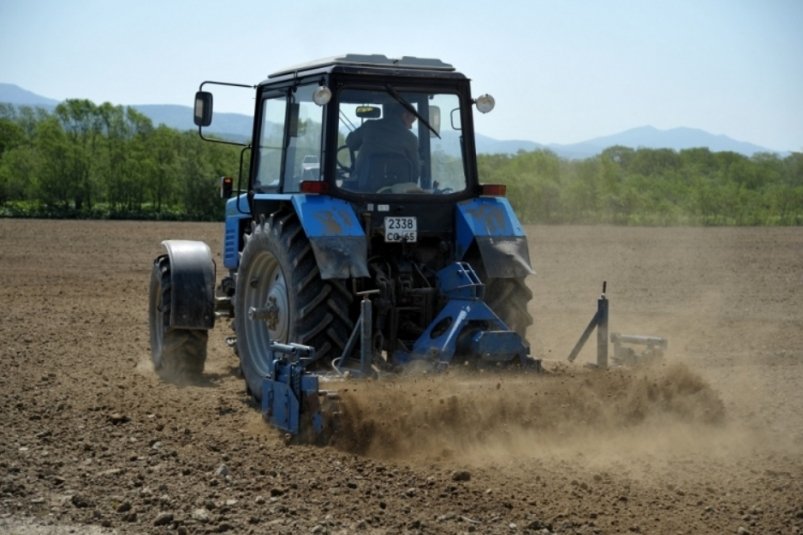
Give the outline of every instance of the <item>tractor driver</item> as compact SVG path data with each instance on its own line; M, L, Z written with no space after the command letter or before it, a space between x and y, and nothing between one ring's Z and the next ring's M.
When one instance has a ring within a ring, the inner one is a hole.
M355 164L355 174L360 177L361 190L376 191L397 182L417 182L420 168L417 137L410 131L416 119L415 115L399 103L393 102L384 105L384 113L382 119L367 121L347 136L346 143L352 151L358 151ZM393 177L382 177L377 174L380 168L388 169L394 165L385 162L395 162L396 168ZM363 184L370 180L372 184Z

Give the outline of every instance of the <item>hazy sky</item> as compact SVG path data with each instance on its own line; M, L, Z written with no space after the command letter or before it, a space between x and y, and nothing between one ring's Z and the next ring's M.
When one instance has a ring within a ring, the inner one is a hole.
M549 0L409 0L405 2L377 0L226 0L0 0L0 80L54 99L81 98L116 104L190 104L195 90L203 79L255 83L281 67L349 52L436 57L453 64L473 80L473 94L492 93L498 108L477 120L478 132L499 139L525 139L543 143L573 143L647 124L663 129L684 126L702 129L777 150L803 150L803 0Z

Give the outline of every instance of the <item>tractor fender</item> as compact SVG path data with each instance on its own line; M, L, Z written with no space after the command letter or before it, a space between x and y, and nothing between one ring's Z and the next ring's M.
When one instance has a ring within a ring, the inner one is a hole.
M535 273L531 266L526 235L508 200L503 197L481 197L458 203L456 213L456 238L457 258L463 260L473 243L477 245L486 275L490 278L522 278Z
M214 311L214 287L216 274L214 261L209 246L201 241L179 240L166 240L161 243L166 250L170 261L171 306L170 327L177 329L209 329L213 327L215 318Z
M351 205L345 201L322 195L309 195L301 194L292 196L292 203L304 231L310 242L322 279L344 279L352 277L368 277L367 256L367 241L365 233Z

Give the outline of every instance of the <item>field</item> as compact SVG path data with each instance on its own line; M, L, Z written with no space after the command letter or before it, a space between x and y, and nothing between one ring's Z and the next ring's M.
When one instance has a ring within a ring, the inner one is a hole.
M203 383L181 386L160 381L150 367L147 325L147 291L151 262L165 238L200 239L220 252L223 225L132 222L0 220L0 341L0 532L35 534L90 533L464 533L803 533L803 233L800 228L709 228L529 227L530 251L537 274L528 280L536 296L531 306L536 322L528 338L551 372L539 377L483 377L413 378L399 382L353 385L347 399L362 411L345 437L330 447L292 446L265 424L246 397L233 352L224 343L230 331L222 321L210 335L209 359ZM582 365L594 358L590 348L570 367L565 358L593 314L603 281L608 283L612 331L667 336L670 346L663 363L641 369L598 372Z

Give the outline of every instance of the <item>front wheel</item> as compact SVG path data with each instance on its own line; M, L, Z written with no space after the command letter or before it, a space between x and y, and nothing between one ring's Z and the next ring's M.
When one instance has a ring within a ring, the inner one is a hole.
M178 329L170 327L170 315L172 294L170 270L170 262L167 255L162 255L155 260L151 275L149 295L149 316L151 356L155 371L164 378L170 380L196 379L203 371L207 353L208 332L204 330L186 329Z

